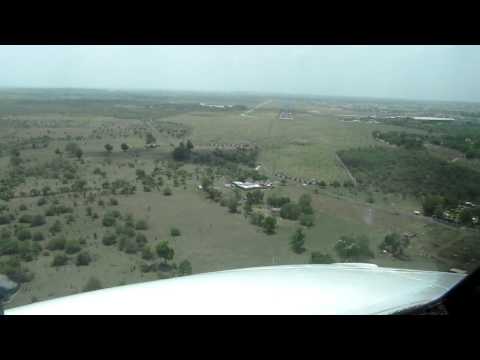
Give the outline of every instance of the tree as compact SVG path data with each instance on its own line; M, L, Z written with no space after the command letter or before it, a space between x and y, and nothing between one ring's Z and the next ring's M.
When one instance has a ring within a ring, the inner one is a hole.
M42 215L34 215L31 222L31 226L34 227L44 225L46 222L45 217Z
M293 252L300 254L304 252L305 250L304 246L305 240L305 234L302 228L297 228L293 235L292 236L290 242L290 246Z
M244 204L243 211L245 216L247 216L251 214L253 209L252 210L252 206L250 202L246 201Z
M109 227L113 226L116 222L116 220L114 216L108 213L104 215L102 222L103 226L108 227Z
M26 229L20 229L17 233L16 235L18 240L23 241L31 239L32 236L30 230Z
M35 241L43 241L45 238L43 233L38 231L34 233L32 238L34 242Z
M236 198L234 197L228 198L227 205L229 209L230 213L235 213L237 212L238 202Z
M129 150L129 146L125 143L122 143L121 146L121 150L125 152Z
M176 147L174 149L172 153L173 158L177 161L183 161L187 160L190 156L190 151L185 145L183 142L179 142L181 143Z
M467 225L471 225L472 223L472 218L474 215L471 209L462 209L459 214L459 220L461 224Z
M280 216L285 219L294 220L298 220L298 219L300 215L301 211L300 207L296 204L292 203L285 203L281 208L280 212Z
M50 233L55 234L56 234L62 231L62 223L58 220L56 220L54 224L49 228Z
M138 220L135 225L135 229L138 230L147 230L148 228L147 222L144 220Z
M171 236L176 237L181 235L181 233L179 229L175 227L172 227L170 231Z
M163 195L166 196L171 196L172 194L172 192L170 188L169 187L165 187L163 191Z
M405 254L405 250L409 244L409 238L405 236L403 237L397 233L391 233L386 235L383 241L379 246L379 250L386 251L396 258L403 260L407 259L407 256Z
M432 216L438 208L442 209L443 207L443 203L444 201L442 197L438 196L427 196L423 199L422 204L423 212L425 216Z
M267 216L263 222L263 226L264 230L267 234L271 234L275 233L277 221L275 217L269 216Z
M152 133L147 133L146 136L146 144L152 144L156 143L156 139L153 135Z
M169 246L167 241L161 241L156 247L156 252L159 258L164 259L165 262L174 258L174 252L173 248L169 247Z
M301 195L298 201L298 205L300 209L301 212L307 214L311 214L313 213L313 209L311 205L311 200L312 202L311 196L308 194L304 194L302 195Z
M192 142L190 141L192 140L187 140L187 142L186 146L188 150L189 151L191 152L193 150L194 146Z
M112 152L113 148L114 147L110 144L107 144L103 147L105 147L105 150L108 151L106 152L110 154Z
M146 236L142 233L137 233L136 238L135 237L137 244L141 247L143 247L148 241Z
M302 225L308 227L312 227L314 224L314 216L310 214L301 214L299 218L301 226Z
M56 254L51 264L52 267L56 267L63 266L67 264L69 259L65 254Z
M369 247L369 239L365 236L359 236L355 238L347 236L342 236L337 242L334 247L339 257L346 261L358 261L362 262L374 257L373 253Z
M76 261L75 261L77 266L88 266L92 260L92 259L88 251L83 251L76 256Z
M191 264L188 260L184 260L179 264L178 271L178 272L180 276L193 274L192 273L192 268Z
M87 292L102 289L103 287L101 283L98 279L94 277L90 277L83 289L84 292Z
M154 257L154 253L152 251L150 246L144 246L142 250L142 259L147 260L152 260Z
M78 240L69 240L71 241L67 241L65 247L65 252L68 254L74 254L80 251L81 250L81 246Z
M310 263L313 264L330 264L335 262L335 260L328 254L318 251L315 251L311 253Z
M59 236L50 240L47 244L46 248L51 251L60 250L64 250L66 245L66 241L64 237Z
M103 236L102 240L102 244L108 246L115 244L117 242L117 238L115 234L111 233L107 233Z
M83 152L81 148L77 148L74 153L75 157L76 157L80 160L82 158L83 154Z
M253 205L254 204L262 204L263 202L264 193L260 190L256 190L249 192L246 195L246 201Z

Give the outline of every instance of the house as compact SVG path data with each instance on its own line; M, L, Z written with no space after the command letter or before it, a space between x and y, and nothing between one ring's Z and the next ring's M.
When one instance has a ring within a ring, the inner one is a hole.
M233 185L241 189L245 190L262 189L262 187L260 184L256 183L249 182L233 181L232 184Z

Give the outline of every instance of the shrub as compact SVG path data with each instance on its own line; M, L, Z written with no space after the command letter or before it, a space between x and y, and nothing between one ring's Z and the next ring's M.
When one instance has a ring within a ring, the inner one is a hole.
M315 251L311 253L310 263L313 264L330 264L335 262L333 258L328 254L325 254L319 251Z
M31 222L31 226L34 227L44 225L46 223L46 219L45 218L43 215L34 215Z
M18 240L23 241L30 239L31 239L32 236L30 230L26 229L19 229L16 235Z
M19 283L23 283L28 282L32 280L35 275L27 269L21 266L19 259L15 258L11 258L6 261L0 263L0 273L7 275L12 281Z
M176 237L176 236L180 236L181 234L180 230L178 228L172 227L170 230L170 232L171 236Z
M117 238L115 234L111 233L107 233L103 236L102 241L103 245L109 246L114 244L117 242Z
M56 210L55 206L52 206L48 208L47 209L45 212L45 216L55 216L56 214Z
M97 278L93 277L91 277L87 282L83 289L84 292L92 291L101 289L103 288L101 282Z
M172 192L170 188L169 187L165 187L163 191L163 195L168 196L172 195Z
M78 253L81 249L80 243L76 240L69 240L71 241L67 241L65 245L65 252L68 254L73 254Z
M8 239L10 238L5 239L1 238L3 239L0 239L0 256L3 255L10 255L17 254L19 250L19 246L20 242L14 239Z
M52 263L51 264L52 267L56 267L63 266L67 264L69 259L65 254L56 254L53 259Z
M32 239L37 242L39 241L43 241L45 238L43 233L38 231L34 233L33 234Z
M257 226L263 226L263 224L265 217L263 214L259 213L252 213L250 216L250 223Z
M62 225L60 221L58 220L56 220L54 224L50 227L49 231L53 234L54 234L58 233L62 231Z
M156 251L158 256L166 261L173 259L174 254L174 250L170 247L169 246L167 241L161 241L156 247Z
M147 222L144 220L138 220L135 225L135 229L138 230L147 230L148 228Z
M50 240L47 244L46 248L51 251L58 250L63 250L65 249L66 241L64 237L59 236Z
M25 211L27 210L27 206L24 204L20 204L19 206L19 210L21 211Z
M113 206L117 206L119 204L117 199L113 198L111 198L110 201L110 205Z
M85 251L83 251L76 256L76 265L79 266L88 266L92 260L90 255L89 252Z

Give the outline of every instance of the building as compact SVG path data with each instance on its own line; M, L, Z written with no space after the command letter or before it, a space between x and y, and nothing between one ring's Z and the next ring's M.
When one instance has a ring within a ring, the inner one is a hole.
M270 182L248 182L234 181L233 180L232 185L243 190L266 189L273 188L273 184Z

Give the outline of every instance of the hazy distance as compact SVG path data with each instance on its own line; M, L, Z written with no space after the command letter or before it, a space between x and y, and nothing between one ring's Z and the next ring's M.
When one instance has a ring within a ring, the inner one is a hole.
M260 46L196 46L0 46L0 87L39 87L182 90L228 92L240 91L273 93L392 98L420 100L480 101L480 46Z

